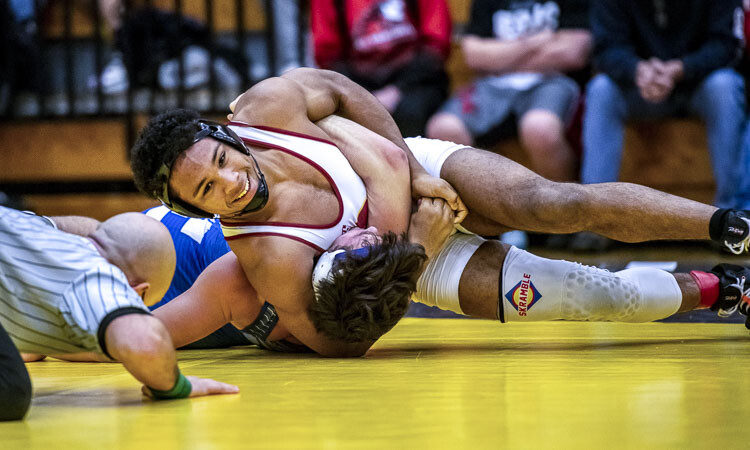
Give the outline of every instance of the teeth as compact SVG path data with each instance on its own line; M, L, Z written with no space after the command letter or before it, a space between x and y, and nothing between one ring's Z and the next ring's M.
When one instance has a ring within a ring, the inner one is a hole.
M246 179L245 186L243 190L238 196L235 200L236 201L241 199L246 195L248 191L250 186L249 184L249 180Z

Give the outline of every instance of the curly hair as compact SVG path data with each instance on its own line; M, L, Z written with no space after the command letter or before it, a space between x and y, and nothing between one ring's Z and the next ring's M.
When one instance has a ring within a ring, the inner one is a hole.
M160 167L164 164L172 164L179 154L191 146L196 132L201 128L197 122L199 116L196 111L184 109L176 109L154 116L141 132L131 151L131 167L137 188L150 197L157 198L161 195L164 181L158 174Z
M317 330L330 338L351 343L374 341L391 329L403 316L407 311L411 294L416 290L416 284L426 257L423 246L409 242L405 235L399 236L393 233L387 233L380 244L372 246L369 253L365 256L350 254L344 259L336 263L331 278L323 280L319 283L315 302L308 308L308 314Z

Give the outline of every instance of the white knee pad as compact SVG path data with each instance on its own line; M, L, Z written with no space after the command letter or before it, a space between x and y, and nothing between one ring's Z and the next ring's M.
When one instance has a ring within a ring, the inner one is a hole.
M682 301L682 293L674 277L666 271L646 268L630 269L614 273L605 270L566 261L544 259L512 246L504 262L501 298L504 321L539 321L560 319L583 321L647 322L667 317L678 311Z
M464 314L460 307L458 291L461 276L469 260L479 247L486 241L482 238L473 234L459 233L452 234L437 254L433 256L418 281L416 291L413 295L412 300L442 309Z

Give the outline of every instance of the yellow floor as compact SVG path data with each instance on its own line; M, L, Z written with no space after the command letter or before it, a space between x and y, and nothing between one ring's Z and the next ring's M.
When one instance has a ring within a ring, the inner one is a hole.
M750 435L747 424L750 414L750 334L739 324L593 324L577 323L507 324L465 319L405 319L364 358L348 360L277 354L250 348L210 351L180 351L183 372L239 384L241 395L155 403L142 399L137 383L118 365L47 361L28 365L35 387L35 398L25 422L0 424L0 449L113 448L153 449L282 448L695 448L747 448Z

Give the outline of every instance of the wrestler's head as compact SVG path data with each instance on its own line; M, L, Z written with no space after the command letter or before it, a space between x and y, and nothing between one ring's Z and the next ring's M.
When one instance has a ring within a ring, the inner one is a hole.
M373 342L393 327L407 311L410 297L415 289L422 265L426 258L423 247L409 242L405 235L399 236L393 233L378 237L374 229L363 230L356 228L341 236L319 259L314 270L313 281L316 299L307 311L317 330L330 338L350 342Z
M268 186L257 162L240 138L226 126L200 119L195 111L178 109L161 114L152 119L142 131L131 152L131 165L137 187L146 194L159 199L169 208L184 215L195 217L212 217L216 215L226 218L237 217L262 208L268 199Z

